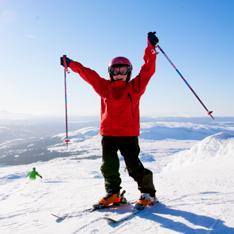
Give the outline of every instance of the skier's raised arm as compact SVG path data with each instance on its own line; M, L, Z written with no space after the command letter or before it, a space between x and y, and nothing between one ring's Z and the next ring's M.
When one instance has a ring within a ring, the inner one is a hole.
M86 82L90 84L99 95L102 95L107 85L108 81L101 77L99 75L97 72L89 68L84 66L80 63L76 61L71 60L70 58L66 57L66 63L69 68L71 68L72 71L78 73ZM60 59L60 63L63 67L64 66L63 57L61 57Z
M155 50L156 45L159 41L158 37L155 34L155 32L149 32L148 34L147 41L148 39L148 44L145 50L144 57L144 63L141 68L140 72L131 82L133 86L133 87L137 88L137 90L141 95L143 94L150 79L153 75L155 73L156 65L156 48Z

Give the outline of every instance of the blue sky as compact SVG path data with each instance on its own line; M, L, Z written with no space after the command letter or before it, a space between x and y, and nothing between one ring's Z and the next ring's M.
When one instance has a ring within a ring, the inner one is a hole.
M156 31L160 40L160 44L209 109L214 111L214 116L234 116L234 47L233 43L234 31L234 0L219 0L147 0L143 1L125 0L114 1L102 0L61 0L53 1L39 0L0 0L0 98L0 111L41 115L64 115L64 101L63 70L59 63L59 57L64 54L95 70L103 77L108 78L107 67L109 62L113 57L121 55L128 57L133 63L133 77L138 73L143 62L142 56L146 45L146 36L149 31ZM206 116L206 112L162 54L158 53L157 70L150 82L148 88L141 101L141 114L153 116ZM72 73L68 74L68 115L99 115L100 105L100 99L88 84L83 81L77 74Z

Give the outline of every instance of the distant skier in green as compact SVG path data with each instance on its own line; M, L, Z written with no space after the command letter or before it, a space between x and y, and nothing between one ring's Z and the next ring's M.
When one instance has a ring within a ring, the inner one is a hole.
M31 180L35 180L38 175L41 179L43 177L37 172L35 167L33 167L33 170L29 172L28 171L27 178L28 176Z

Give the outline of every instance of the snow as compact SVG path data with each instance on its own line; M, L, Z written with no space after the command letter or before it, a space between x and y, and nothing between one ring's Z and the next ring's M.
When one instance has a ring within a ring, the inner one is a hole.
M229 157L232 158L234 157L234 135L229 133L221 132L219 133L215 134L205 138L205 139L199 142L188 150L177 153L174 161L170 164L167 166L174 169L177 164L180 168L182 164L183 165L187 165L194 162L196 163L201 161L204 163L206 160L208 165L210 160L214 161L213 157L214 158L219 157L217 158L221 158L224 160L228 160Z
M82 211L88 208L99 199L104 193L103 179L99 169L101 164L100 137L95 126L86 126L70 132L72 143L67 147L61 142L65 134L56 134L51 136L52 139L61 139L47 146L49 152L67 153L70 157L62 157L43 162L39 161L30 164L7 166L0 167L0 233L7 234L15 233L20 234L38 233L43 234L57 233L62 234L87 233L114 233L118 234L129 233L163 234L182 233L212 233L219 234L234 233L234 131L234 122L224 122L211 125L203 123L189 122L146 122L142 122L142 135L140 139L141 153L140 157L145 166L154 172L154 179L158 198L160 203L117 225L111 225L105 220L100 218L104 216L121 217L130 214L130 210L116 210L101 212L86 213ZM127 174L122 156L120 156L121 165L120 170L122 181L122 186L126 191L126 197L130 202L135 200L140 196L136 184ZM31 181L26 177L27 173L34 166L44 178ZM61 216L69 213L69 217L58 223L52 213ZM31 144L26 144L28 150L36 146L36 141ZM7 144L3 142L0 147L7 147ZM19 159L22 156L15 153Z

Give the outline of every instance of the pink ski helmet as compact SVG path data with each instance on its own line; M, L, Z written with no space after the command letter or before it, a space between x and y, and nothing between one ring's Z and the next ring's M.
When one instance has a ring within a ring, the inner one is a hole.
M113 80L112 78L111 69L112 67L117 66L128 66L129 68L129 73L127 79L127 81L129 81L131 76L132 66L132 65L129 59L125 57L119 56L120 57L116 57L112 59L108 67L108 70L111 80Z

